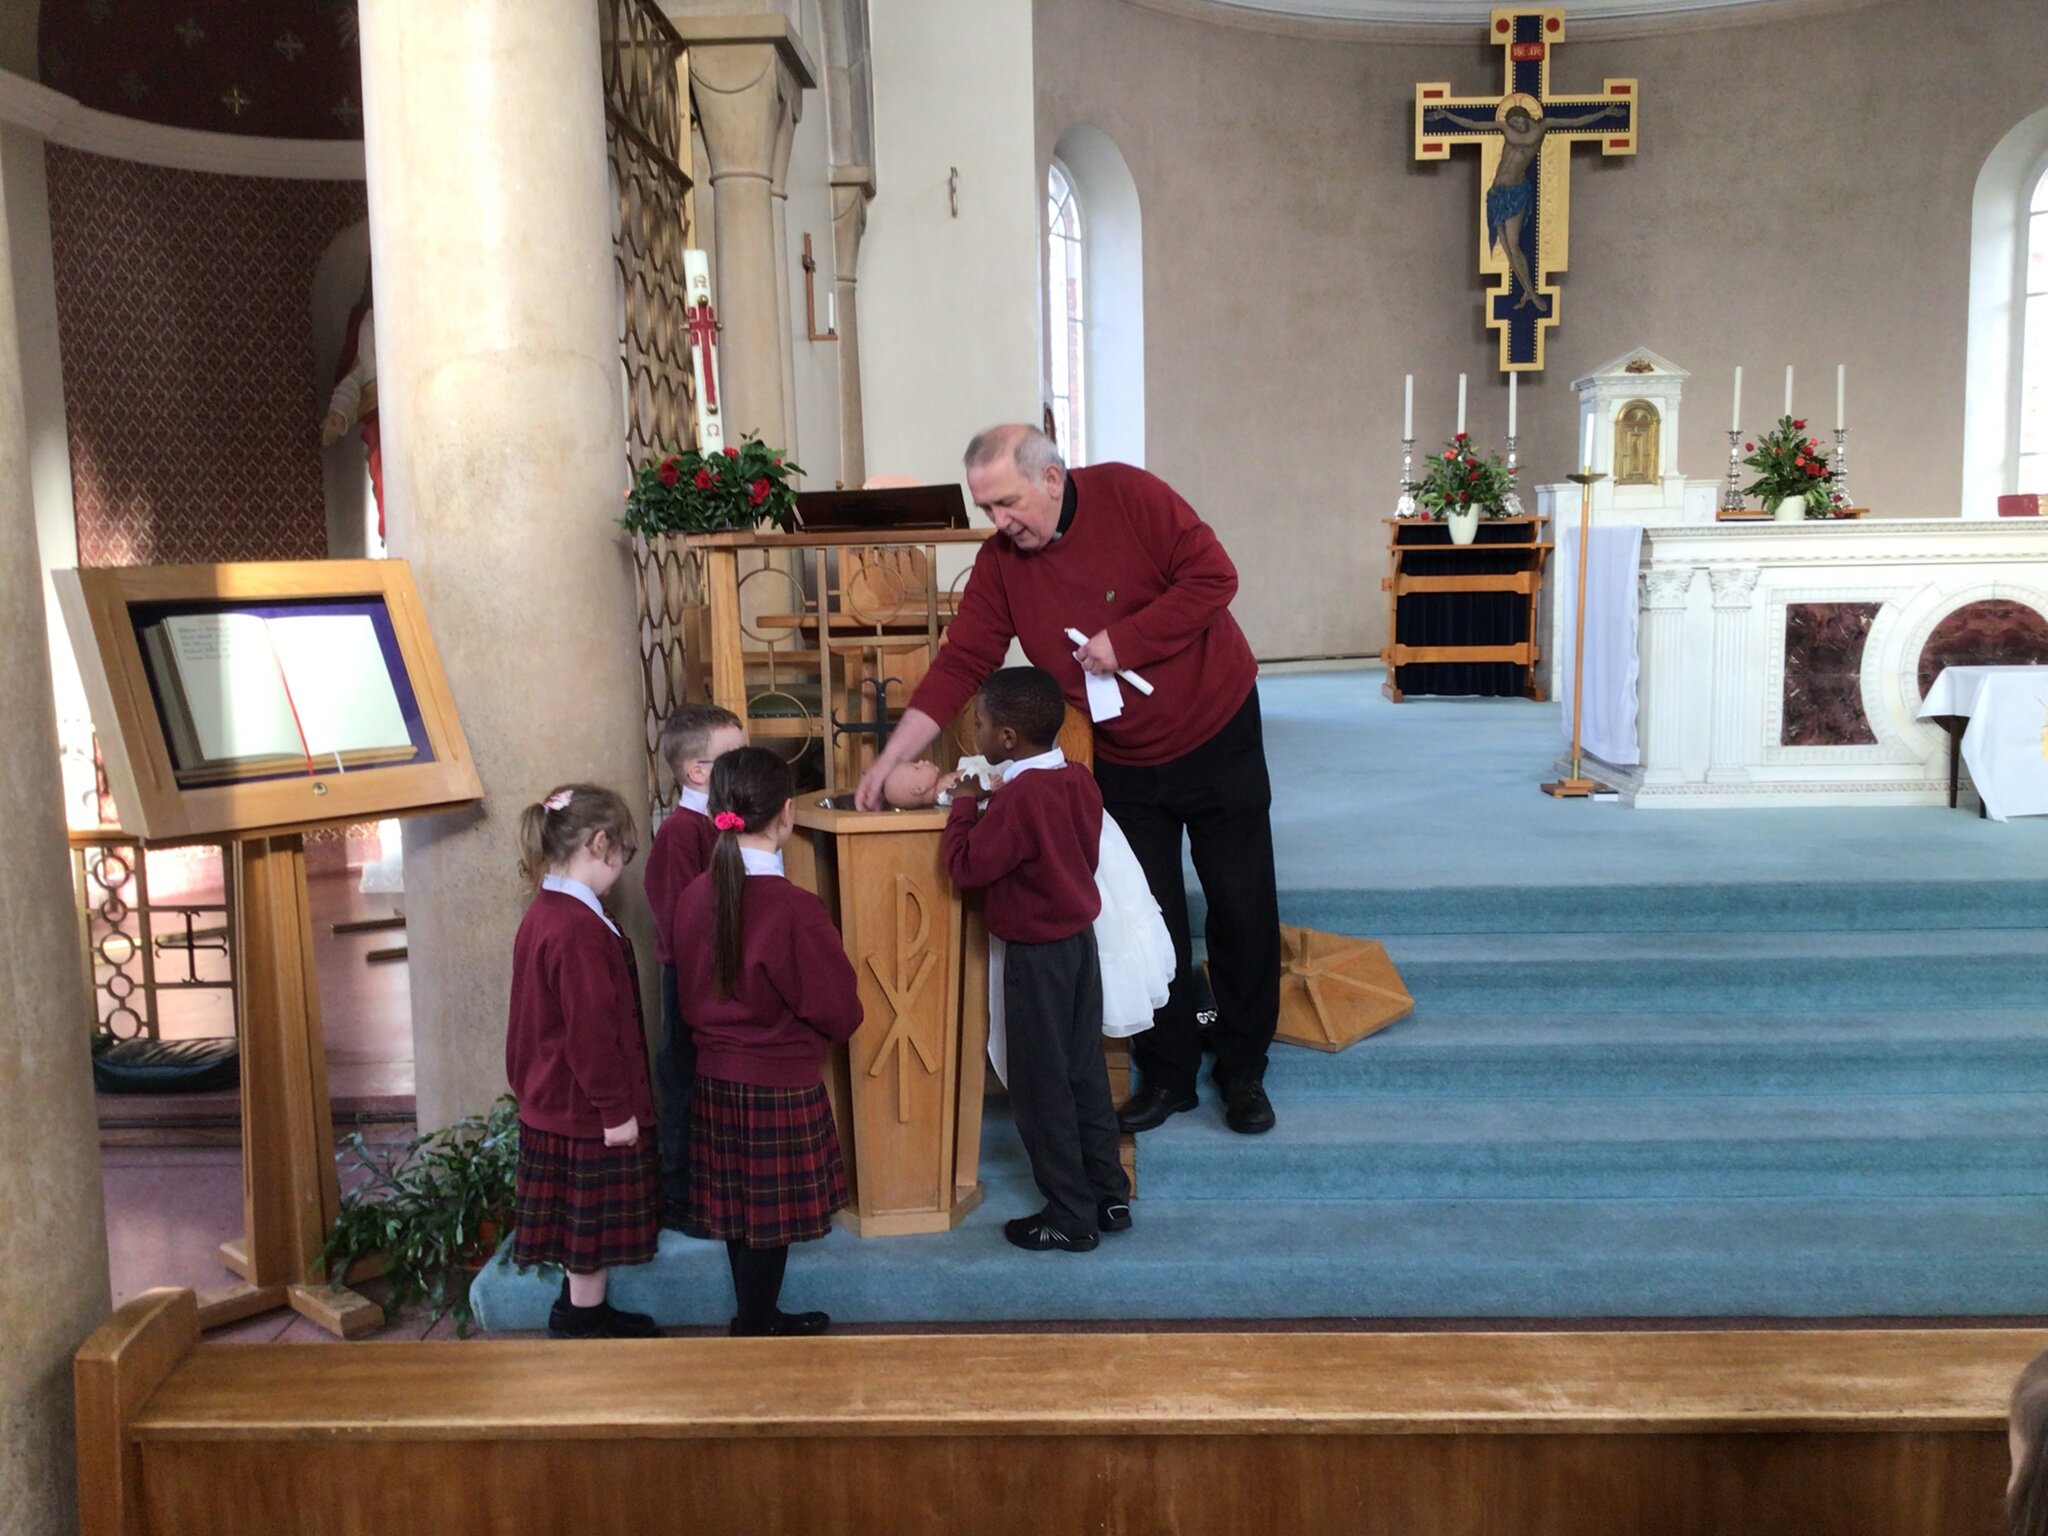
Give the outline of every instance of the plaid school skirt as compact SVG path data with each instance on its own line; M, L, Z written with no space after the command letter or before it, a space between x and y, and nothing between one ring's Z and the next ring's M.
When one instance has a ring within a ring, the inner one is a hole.
M796 1089L750 1085L699 1075L696 1080L690 1137L690 1180L682 1230L695 1237L744 1242L749 1248L765 1249L823 1237L834 1213L848 1202L848 1185L829 1100L822 1084Z
M600 1138L568 1137L522 1124L516 1173L514 1262L521 1267L549 1263L579 1274L651 1260L655 1254L658 1232L658 1159L651 1127L644 1127L635 1147L607 1147Z

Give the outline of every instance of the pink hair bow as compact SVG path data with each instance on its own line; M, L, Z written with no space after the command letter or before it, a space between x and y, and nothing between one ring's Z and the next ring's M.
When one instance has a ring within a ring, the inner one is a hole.
M559 812L567 809L573 800L573 790L564 788L550 795L543 803L544 809L550 812Z

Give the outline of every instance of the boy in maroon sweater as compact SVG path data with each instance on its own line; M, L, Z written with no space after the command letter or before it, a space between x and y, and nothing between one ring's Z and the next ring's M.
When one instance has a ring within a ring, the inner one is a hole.
M1096 1248L1099 1233L1130 1227L1129 1184L1119 1159L1118 1132L1101 1043L1102 984L1093 925L1102 907L1095 879L1103 814L1103 799L1087 769L1067 762L1055 743L1066 707L1058 681L1037 667L996 670L976 695L976 749L992 761L1010 760L1001 783L983 809L971 796L955 797L941 843L942 859L956 887L986 887L985 916L989 933L1004 942L1003 1001L1009 1033L1009 1093L1016 1124L1046 1205L1039 1213L1006 1222L1005 1237L1017 1247L1038 1251L1083 1252Z
M659 1140L662 1225L679 1229L688 1186L689 1113L697 1066L694 1037L679 1009L671 930L676 903L684 890L709 868L717 834L709 819L707 786L712 765L720 755L748 744L744 724L733 712L715 704L686 704L677 709L664 724L658 748L678 787L679 801L655 834L644 875L644 889L654 917L655 951L660 966L661 1032L655 1058L655 1079L660 1101Z

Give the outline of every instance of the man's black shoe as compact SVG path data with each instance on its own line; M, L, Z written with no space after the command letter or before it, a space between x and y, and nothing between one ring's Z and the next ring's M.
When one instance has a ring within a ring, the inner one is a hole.
M1224 1089L1226 1125L1233 1131L1242 1134L1259 1134L1271 1130L1276 1124L1275 1111L1260 1081L1253 1079L1238 1079Z
M1118 1113L1118 1124L1121 1132L1136 1133L1151 1130L1161 1125L1172 1115L1189 1111L1197 1108L1198 1098L1194 1092L1176 1093L1163 1088L1147 1086L1134 1093Z
M1118 1233L1129 1230L1133 1223L1129 1202L1121 1197L1104 1197L1097 1202L1098 1228L1104 1233Z
M1030 1251L1081 1253L1094 1250L1100 1241L1096 1234L1072 1235L1055 1225L1042 1212L1031 1216L1013 1219L1005 1223L1005 1237L1012 1245Z

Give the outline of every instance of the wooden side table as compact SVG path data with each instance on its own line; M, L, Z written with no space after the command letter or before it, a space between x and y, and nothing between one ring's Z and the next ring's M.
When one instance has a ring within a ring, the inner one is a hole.
M1411 694L1545 697L1534 672L1542 651L1537 641L1537 610L1545 562L1553 546L1544 536L1545 517L1529 516L1481 520L1473 545L1455 546L1443 521L1388 518L1390 569L1381 586L1389 595L1389 643L1380 653L1388 668L1382 691L1394 703Z

